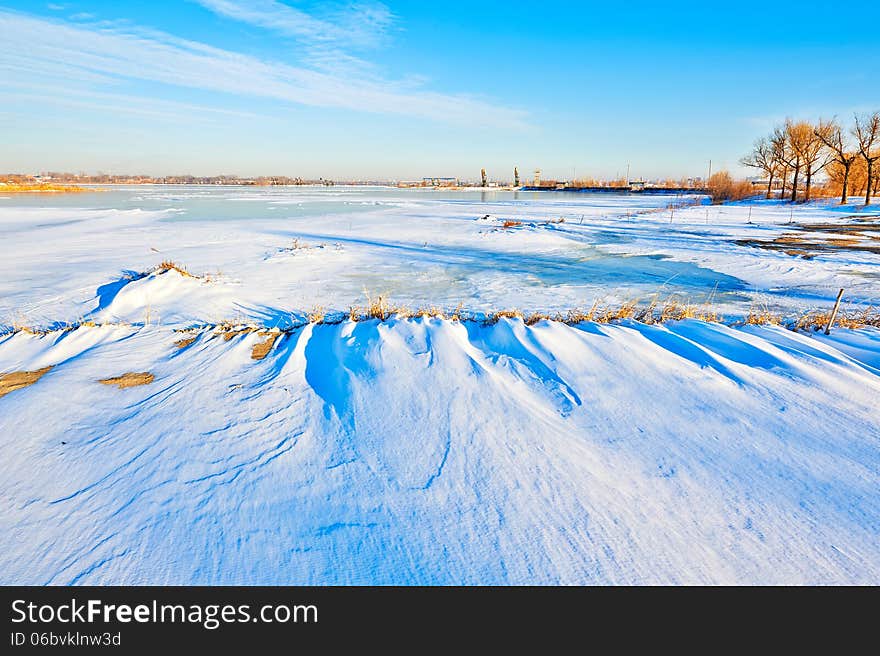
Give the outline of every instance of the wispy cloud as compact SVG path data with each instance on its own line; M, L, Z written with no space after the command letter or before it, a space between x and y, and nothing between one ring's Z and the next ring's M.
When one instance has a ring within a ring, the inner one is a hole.
M351 54L350 50L359 51L373 49L386 42L388 32L395 22L395 17L384 3L373 1L355 2L339 5L332 9L325 8L321 14L310 13L275 0L191 0L224 17L254 26L292 40L305 63L315 69L339 75L365 77L378 75L376 67L362 57Z
M388 7L380 2L358 2L344 5L321 16L314 15L276 0L193 0L214 12L232 19L254 25L284 35L303 40L313 45L318 44L341 46L372 47L382 40L387 30L394 23L394 16Z
M8 106L16 101L29 100L35 101L47 107L61 106L148 117L176 123L220 123L220 119L230 116L265 121L267 116L255 113L134 95L92 91L74 87L62 87L63 95L59 96L59 85L23 84L19 82L13 82L0 89L0 100Z
M132 79L182 87L319 107L331 107L378 113L406 115L450 122L513 129L525 127L526 117L522 111L504 107L471 96L439 93L413 87L412 82L400 83L369 76L358 78L351 75L316 70L258 58L157 32L146 32L124 27L87 27L38 18L15 12L0 10L0 39L5 45L0 51L0 67L9 71L24 69L60 80L80 80L93 86Z

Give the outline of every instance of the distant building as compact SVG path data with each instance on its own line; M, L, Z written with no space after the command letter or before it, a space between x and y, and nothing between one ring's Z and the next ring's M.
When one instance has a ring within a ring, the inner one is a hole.
M422 179L422 186L429 187L452 187L459 186L459 182L458 178L452 177L426 177Z

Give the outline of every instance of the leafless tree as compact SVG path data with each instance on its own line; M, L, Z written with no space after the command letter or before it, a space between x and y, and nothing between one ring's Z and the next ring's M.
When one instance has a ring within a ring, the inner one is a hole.
M781 187L780 198L785 199L788 171L789 168L786 157L787 141L784 127L776 127L771 135L770 140L774 150L774 156L778 162L779 172L779 176L781 180Z
M808 134L813 134L809 124L803 122L795 123L787 118L784 128L785 143L784 160L787 166L791 168L793 172L791 202L797 202L797 197L799 176L804 164L803 156L802 154L806 148L806 143L809 139Z
M834 120L825 122L820 119L816 131L816 135L831 153L832 161L839 163L843 170L843 176L841 198L841 205L846 204L848 200L848 188L850 171L853 163L860 153L850 148L846 142L840 125Z
M880 112L875 112L870 115L855 116L855 123L852 133L857 142L860 155L864 158L867 169L867 179L865 205L869 205L871 201L873 178L873 163L880 158Z
M779 167L779 162L777 159L777 152L774 148L773 142L771 138L762 137L756 141L750 154L742 159L741 162L745 166L757 169L767 176L768 182L766 197L769 199L772 193L772 187L775 175Z
M809 202L811 196L812 178L828 165L834 157L826 152L824 137L827 137L829 128L821 122L815 126L807 125L812 129L804 138L802 156L805 175L805 193L804 202Z

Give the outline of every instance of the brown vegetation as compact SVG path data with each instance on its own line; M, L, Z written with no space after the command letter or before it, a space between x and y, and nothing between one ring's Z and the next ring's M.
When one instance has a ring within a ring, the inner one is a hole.
M154 381L154 374L147 372L128 372L119 376L99 380L100 383L106 385L116 385L119 389L123 389L138 386L150 384Z
M28 371L12 372L0 375L0 398L14 391L31 385L37 382L40 378L51 370L53 366L48 366L41 369L33 371Z
M727 171L721 171L712 175L708 182L708 188L710 196L714 203L742 200L755 194L753 187L748 181L735 181Z
M185 267L170 260L163 260L155 269L155 271L162 273L169 271L175 271L181 275L187 277L195 278L198 277L190 273Z
M819 253L826 253L844 250L880 254L880 244L877 238L880 234L880 223L863 222L847 224L824 223L820 224L797 224L793 227L800 232L788 232L772 239L741 239L734 242L738 245L755 247L767 250L780 251L793 256L799 256L810 259Z
M42 183L8 182L0 182L0 193L78 193L96 191L101 190L81 187L74 185Z
M254 345L252 349L251 359L256 360L262 360L268 355L279 336L281 332L276 332L274 333L260 333L261 336L266 336L265 340Z
M840 311L835 320L834 326L852 329L857 329L867 327L880 327L880 310L870 307L866 309L853 311ZM792 328L796 330L823 330L828 324L832 315L832 311L814 311L803 314L794 321Z
M780 325L783 320L782 316L769 310L766 306L758 307L753 306L746 317L743 322L746 325Z

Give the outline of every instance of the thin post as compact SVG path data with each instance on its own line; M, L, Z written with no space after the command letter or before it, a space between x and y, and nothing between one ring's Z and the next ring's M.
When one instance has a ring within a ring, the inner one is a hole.
M824 332L825 335L829 335L831 328L835 321L837 316L842 296L844 292L844 289L840 289L839 293L838 293L834 307L832 311L831 316L827 325Z

